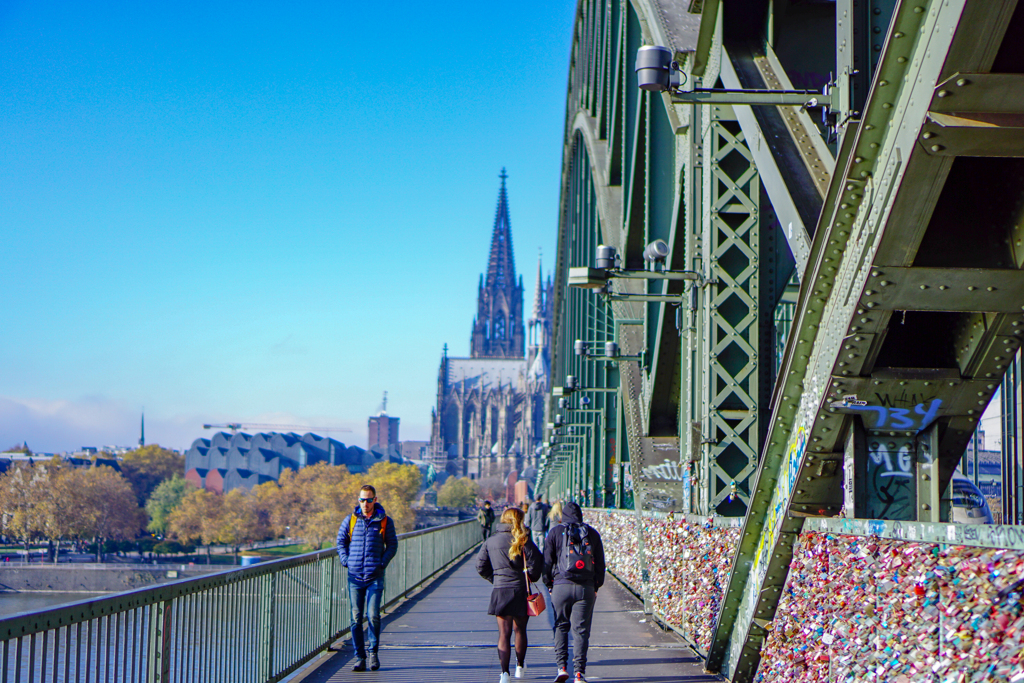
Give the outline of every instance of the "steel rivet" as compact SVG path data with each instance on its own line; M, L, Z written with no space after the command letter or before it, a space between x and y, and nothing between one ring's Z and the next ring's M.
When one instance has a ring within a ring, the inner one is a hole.
M930 139L934 137L934 133L930 132L925 132L922 137L925 139Z
M956 85L962 87L968 84L969 84L969 80L962 78L956 80Z
M951 94L950 92L945 90L942 90L937 93L938 98L944 98L950 95Z
M932 145L930 149L934 152L938 152L943 150L945 148L941 145Z

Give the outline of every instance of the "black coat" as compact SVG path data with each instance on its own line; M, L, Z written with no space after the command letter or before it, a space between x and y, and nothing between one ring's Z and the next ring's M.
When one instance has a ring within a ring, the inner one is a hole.
M562 574L558 561L566 551L564 544L564 528L571 523L582 524L582 513L579 505L573 502L569 502L563 507L562 516L562 523L551 528L546 538L544 553L544 584L550 588L556 584L571 584L577 582ZM587 536L593 552L593 564L594 572L593 585L598 590L604 583L606 568L606 563L601 536L593 527L584 524L587 529Z
M525 588L524 565L528 568L531 581L536 581L540 578L543 568L543 558L541 552L529 537L521 554L513 559L509 559L508 552L513 540L509 525L498 522L494 535L490 536L480 549L477 559L477 571L484 578L493 583L495 588Z

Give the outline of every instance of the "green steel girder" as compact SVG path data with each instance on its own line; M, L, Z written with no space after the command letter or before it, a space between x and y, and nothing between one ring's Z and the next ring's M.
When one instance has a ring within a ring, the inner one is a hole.
M758 621L772 615L785 579L794 536L819 506L835 506L841 469L834 464L855 419L832 406L844 396L855 395L882 410L901 419L888 424L894 436L916 432L901 418L936 407L928 456L938 460L937 491L944 488L981 413L1020 344L1024 295L1015 273L1008 276L1010 293L991 283L992 273L971 272L971 268L1019 269L1021 264L975 246L977 235L949 222L959 215L956 206L981 206L992 243L1008 245L1018 215L1011 207L1024 196L1024 177L1020 162L1001 165L929 154L925 124L940 97L938 87L956 73L988 72L998 56L1017 0L918 0L897 5L861 120L847 129L817 227L774 402L774 411L729 583L709 653L708 667L741 682L754 677L764 632ZM970 183L999 183L1000 194L980 199ZM1021 34L1005 37L1005 41L1024 41Z
M748 501L748 479L755 473L759 448L759 400L760 312L760 180L742 132L729 107L707 107L708 123L702 147L706 150L703 203L706 215L701 227L706 271L715 284L705 289L702 310L703 338L708 347L703 357L699 420L708 446L701 455L700 513L742 517Z

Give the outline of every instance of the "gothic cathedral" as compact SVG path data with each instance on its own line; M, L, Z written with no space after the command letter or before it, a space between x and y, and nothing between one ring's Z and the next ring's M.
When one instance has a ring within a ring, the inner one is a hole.
M518 478L532 480L539 447L543 438L545 396L549 388L552 284L550 276L544 282L540 262L531 318L524 324L524 296L522 280L515 272L505 173L503 168L486 276L482 275L478 291L478 306L470 340L470 357L451 357L445 345L438 374L437 405L433 412L430 452L436 469L455 476L466 476L493 485L508 486Z

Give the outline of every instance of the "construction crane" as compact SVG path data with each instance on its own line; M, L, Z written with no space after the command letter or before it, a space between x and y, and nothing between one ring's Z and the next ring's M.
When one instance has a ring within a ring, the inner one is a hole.
M270 430L272 431L281 430L285 430L289 431L300 430L304 432L351 432L351 429L339 427L315 427L304 425L288 425L272 424L250 423L233 422L222 424L204 424L203 429L229 429L232 433L236 433L240 430L245 429Z

